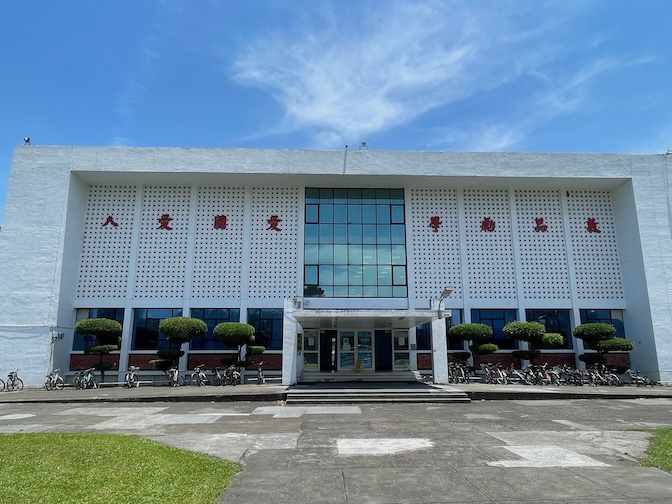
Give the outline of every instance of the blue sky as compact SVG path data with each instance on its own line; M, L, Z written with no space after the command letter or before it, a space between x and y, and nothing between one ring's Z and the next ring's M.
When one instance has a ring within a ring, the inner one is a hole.
M672 5L670 0L464 0L336 0L156 0L37 0L30 2L3 1L0 10L0 224L14 148L30 135L33 145L144 146L306 149L343 149L346 144L356 148L365 140L370 149L393 150L663 153L672 148L672 38L669 34Z

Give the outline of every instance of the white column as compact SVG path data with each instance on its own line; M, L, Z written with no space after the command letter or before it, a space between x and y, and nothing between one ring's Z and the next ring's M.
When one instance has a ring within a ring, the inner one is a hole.
M297 329L298 325L293 315L294 309L294 299L284 299L283 324L283 341L282 364L282 384L286 386L296 384L298 380L297 359Z
M447 351L446 324L444 318L439 318L436 320L432 321L432 338L433 360L433 379L435 384L448 384L448 362ZM441 302L437 299L430 299L430 305L431 309L439 313Z

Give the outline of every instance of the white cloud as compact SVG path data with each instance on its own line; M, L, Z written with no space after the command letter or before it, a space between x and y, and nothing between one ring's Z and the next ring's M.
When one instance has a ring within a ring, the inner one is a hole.
M409 123L429 111L444 107L446 114L444 124L452 123L450 104L487 95L520 79L527 79L531 86L529 93L516 96L515 110L508 119L494 118L484 108L470 122L476 126L459 132L453 127L442 129L449 136L433 141L462 149L510 149L524 141L527 131L558 116L586 109L594 82L604 75L648 60L626 57L591 57L604 40L599 34L590 33L583 38L568 36L575 21L589 11L584 3L522 4L503 1L484 3L430 0L426 1L364 2L355 19L348 10L338 11L339 3L318 13L301 12L300 25L291 30L276 29L253 39L238 52L232 67L233 78L240 84L260 88L270 93L284 109L285 116L274 128L259 135L302 130L310 132L316 147L334 147L357 142L371 134Z

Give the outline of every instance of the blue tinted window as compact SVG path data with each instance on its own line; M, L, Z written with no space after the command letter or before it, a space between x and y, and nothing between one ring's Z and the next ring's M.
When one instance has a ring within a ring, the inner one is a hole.
M215 338L213 333L216 326L221 323L228 322L239 322L240 318L240 309L191 309L191 317L205 321L208 327L208 331L206 335L195 338L190 342L190 350L237 350L237 348L227 346L222 341Z
M173 348L178 348L178 345L171 345L168 340L165 334L159 332L158 328L161 321L167 318L173 317L182 316L182 309L134 309L134 320L131 349L134 350L153 350Z

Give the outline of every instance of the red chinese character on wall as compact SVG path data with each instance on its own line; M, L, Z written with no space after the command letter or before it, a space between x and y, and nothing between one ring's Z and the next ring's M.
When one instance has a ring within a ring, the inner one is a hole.
M492 232L495 230L495 222L489 217L485 217L481 223L481 231Z
M227 216L223 215L218 215L214 217L214 228L217 229L226 229L227 227Z
M439 216L434 216L430 218L430 222L429 227L431 227L433 231L434 232L438 232L439 229L442 224L442 221L441 221Z
M601 233L601 230L598 229L596 219L591 217L587 219L587 231L590 233Z
M278 228L278 224L283 221L276 215L271 215L269 219L267 221L268 225L267 230L274 230L280 232L281 230L282 229Z
M105 223L100 227L105 227L109 224L116 228L118 225L114 220L112 216L110 215L108 215L106 220Z
M540 217L536 218L535 219L536 227L535 225L534 230L536 232L547 232L548 228L548 226L544 224L544 218Z
M169 225L172 220L174 220L168 215L170 214L164 214L158 219L159 225L158 229L163 229L170 230L174 229Z

